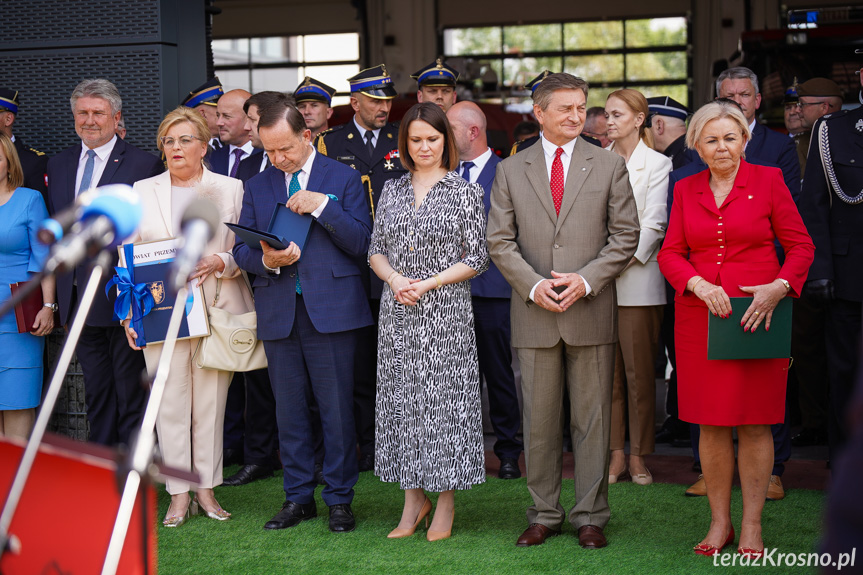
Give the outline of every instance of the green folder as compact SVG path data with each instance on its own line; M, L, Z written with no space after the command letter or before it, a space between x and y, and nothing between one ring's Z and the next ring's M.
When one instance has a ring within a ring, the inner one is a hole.
M740 324L745 313L752 301L752 297L731 297L732 315L725 319L709 314L707 360L790 358L792 307L791 298L785 297L779 303L773 313L769 332L765 331L763 319L755 332L745 332Z

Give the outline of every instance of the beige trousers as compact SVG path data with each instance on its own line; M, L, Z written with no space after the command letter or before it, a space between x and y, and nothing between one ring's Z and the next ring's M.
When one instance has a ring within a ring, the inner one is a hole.
M194 365L193 357L199 338L178 341L170 364L171 368L161 405L157 416L156 427L161 452L164 463L169 466L198 473L200 477L199 488L212 488L222 483L223 457L223 423L228 389L232 378L232 373L198 368ZM161 343L143 348L148 371L152 376L156 370L162 348ZM188 492L191 487L188 482L168 478L166 482L167 491L172 495Z
M615 450L624 449L627 413L629 422L630 454L639 456L653 453L655 446L655 360L664 306L619 306L618 312L619 342L616 355L611 413L611 436L610 449Z

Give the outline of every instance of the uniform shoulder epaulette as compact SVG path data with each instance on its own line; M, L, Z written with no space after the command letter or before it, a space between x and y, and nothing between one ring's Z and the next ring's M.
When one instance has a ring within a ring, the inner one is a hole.
M394 122L390 122L389 125L394 128L397 129L400 127L400 122L398 121L392 121Z
M324 155L328 155L325 141L324 142L324 137L329 134L340 130L344 128L344 123L327 129L319 133L315 138L316 144L316 148L318 152Z
M523 145L526 142L532 139L533 138L526 138L518 141L514 143L512 147L509 155L511 156L516 154L519 150L519 147Z
M832 113L826 114L821 117L826 121L834 119L843 117L847 115L851 110L843 109Z
M345 125L346 124L340 124L335 126L334 126L327 129L319 133L318 136L323 136L327 134L331 133L344 129Z
M27 149L32 152L38 155L39 156L44 156L45 154L45 153L28 146Z

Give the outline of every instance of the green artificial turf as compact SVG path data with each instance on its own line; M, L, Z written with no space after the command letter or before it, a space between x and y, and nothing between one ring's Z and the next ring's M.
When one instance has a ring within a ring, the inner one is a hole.
M318 518L282 531L265 531L262 526L279 510L284 499L281 474L242 487L216 487L217 500L234 515L228 522L218 522L198 515L176 530L158 527L159 574L284 574L423 573L508 574L553 573L619 574L764 573L816 573L814 568L787 567L750 568L713 566L713 559L694 555L692 548L705 535L710 517L707 498L685 498L683 485L659 484L643 487L626 482L610 486L611 521L605 531L610 545L603 550L581 550L572 527L566 522L562 535L534 548L517 548L514 542L526 526L525 510L531 502L524 479L503 481L489 476L487 483L456 494L456 512L452 538L429 544L422 527L409 539L388 540L385 535L398 524L404 497L396 484L383 484L371 473L360 474L353 506L358 528L349 534L331 534L327 527L328 510L317 490ZM763 518L764 541L781 552L800 553L813 551L820 533L823 492L791 489L783 501L766 503ZM566 510L574 504L573 480L563 480L562 504ZM736 529L740 527L741 503L739 487L732 496L732 516ZM170 498L159 485L159 518L165 515Z

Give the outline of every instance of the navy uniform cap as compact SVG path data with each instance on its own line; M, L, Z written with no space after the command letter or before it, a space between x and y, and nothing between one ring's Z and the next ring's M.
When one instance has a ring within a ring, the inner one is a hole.
M672 98L667 96L654 97L647 98L649 113L681 119L685 121L691 113L685 106Z
M799 98L798 90L799 84L796 76L791 86L786 89L784 97L784 104L794 103L798 102Z
M370 97L378 99L391 99L397 97L397 92L393 85L392 78L388 75L385 65L381 65L363 70L356 75L348 79L351 93L360 92Z
M216 106L218 99L225 93L218 77L214 77L191 92L183 101L181 105L192 108L202 104Z
M454 87L459 76L459 72L444 62L442 58L437 58L436 60L418 71L411 75L411 78L417 80L418 86L447 86Z
M10 111L17 114L19 107L19 92L17 91L5 88L0 88L0 110Z
M535 78L525 84L525 87L531 90L531 93L534 93L539 84L549 75L553 73L549 70L545 70Z
M332 98L337 90L311 77L307 76L296 89L293 95L295 102L298 104L305 101L320 101L330 106Z

